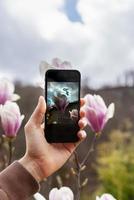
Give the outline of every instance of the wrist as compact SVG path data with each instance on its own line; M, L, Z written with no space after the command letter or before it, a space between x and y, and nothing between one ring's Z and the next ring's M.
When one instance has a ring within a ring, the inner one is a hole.
M40 168L36 162L32 159L27 156L25 156L21 158L18 162L32 175L38 183L44 179L46 177L43 177L43 173L42 175Z

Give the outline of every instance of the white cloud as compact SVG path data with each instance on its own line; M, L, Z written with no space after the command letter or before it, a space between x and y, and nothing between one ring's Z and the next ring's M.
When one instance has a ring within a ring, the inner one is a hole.
M12 71L14 66L16 67L18 63L21 65L21 73L25 67L29 66L29 72L35 80L35 74L37 74L37 70L35 69L39 63L43 58L49 61L54 57L59 57L64 60L69 60L82 71L82 75L85 76L91 77L93 84L98 86L105 83L115 82L117 76L129 67L134 68L134 41L133 37L134 33L133 23L134 15L134 0L114 0L110 1L104 0L79 0L78 3L77 8L83 20L83 24L78 22L76 23L70 21L62 10L64 4L64 0L11 0L3 0L3 7L5 10L8 17L13 20L14 27L14 31L7 36L11 37L10 34L16 34L16 29L20 34L20 40L14 36L12 41L14 44L13 49L14 55L13 59L18 56L17 61L13 62ZM21 75L18 70L17 74ZM17 48L21 47L21 51Z
M81 14L86 25L89 27L90 39L91 42L87 51L89 56L85 63L85 67L90 66L92 72L94 72L95 77L94 82L96 78L98 80L98 84L105 81L108 82L115 80L116 76L121 73L125 70L130 67L134 69L134 57L131 55L134 50L134 40L132 36L134 33L134 29L132 26L134 15L134 1L130 0L120 0L116 1L116 0L111 1L101 0L94 0L90 1L86 0L80 0L78 5L78 9Z
M62 0L56 0L52 1L46 0L17 0L9 1L11 0L6 0L5 2L9 13L18 21L25 27L26 25L29 26L30 26L35 29L33 30L45 38L50 40L54 37L56 33L60 31L60 27L63 25L66 20L66 16L62 13L58 11L63 5L64 1Z

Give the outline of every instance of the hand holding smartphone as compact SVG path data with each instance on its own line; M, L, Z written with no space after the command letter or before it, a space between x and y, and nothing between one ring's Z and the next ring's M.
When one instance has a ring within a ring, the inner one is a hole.
M78 122L80 118L80 81L81 77L80 76L80 72L76 70L59 70L51 69L53 70L49 70L46 72L45 83L45 97L47 105L47 109L45 117L45 134L46 140L50 143L60 143L73 142L77 142L79 139L77 135L79 128Z

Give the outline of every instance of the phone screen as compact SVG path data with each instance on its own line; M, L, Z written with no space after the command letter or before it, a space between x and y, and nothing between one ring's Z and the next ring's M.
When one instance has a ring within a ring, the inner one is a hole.
M80 81L76 72L74 74L74 69L73 71L72 69L73 73L69 69L68 71L60 70L55 71L55 76L53 75L54 71L50 70L49 75L45 78L47 79L46 84L47 84L46 89L46 100L47 104L46 121L47 137L48 140L54 142L67 142L71 141L78 140L77 136L77 132L79 128L78 125L79 116L80 102Z

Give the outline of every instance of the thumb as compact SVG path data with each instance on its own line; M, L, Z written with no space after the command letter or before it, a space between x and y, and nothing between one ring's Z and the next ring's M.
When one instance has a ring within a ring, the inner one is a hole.
M34 111L29 120L31 122L38 126L40 126L42 123L42 121L44 117L44 115L46 111L46 104L43 96L40 96L38 102L38 103Z

